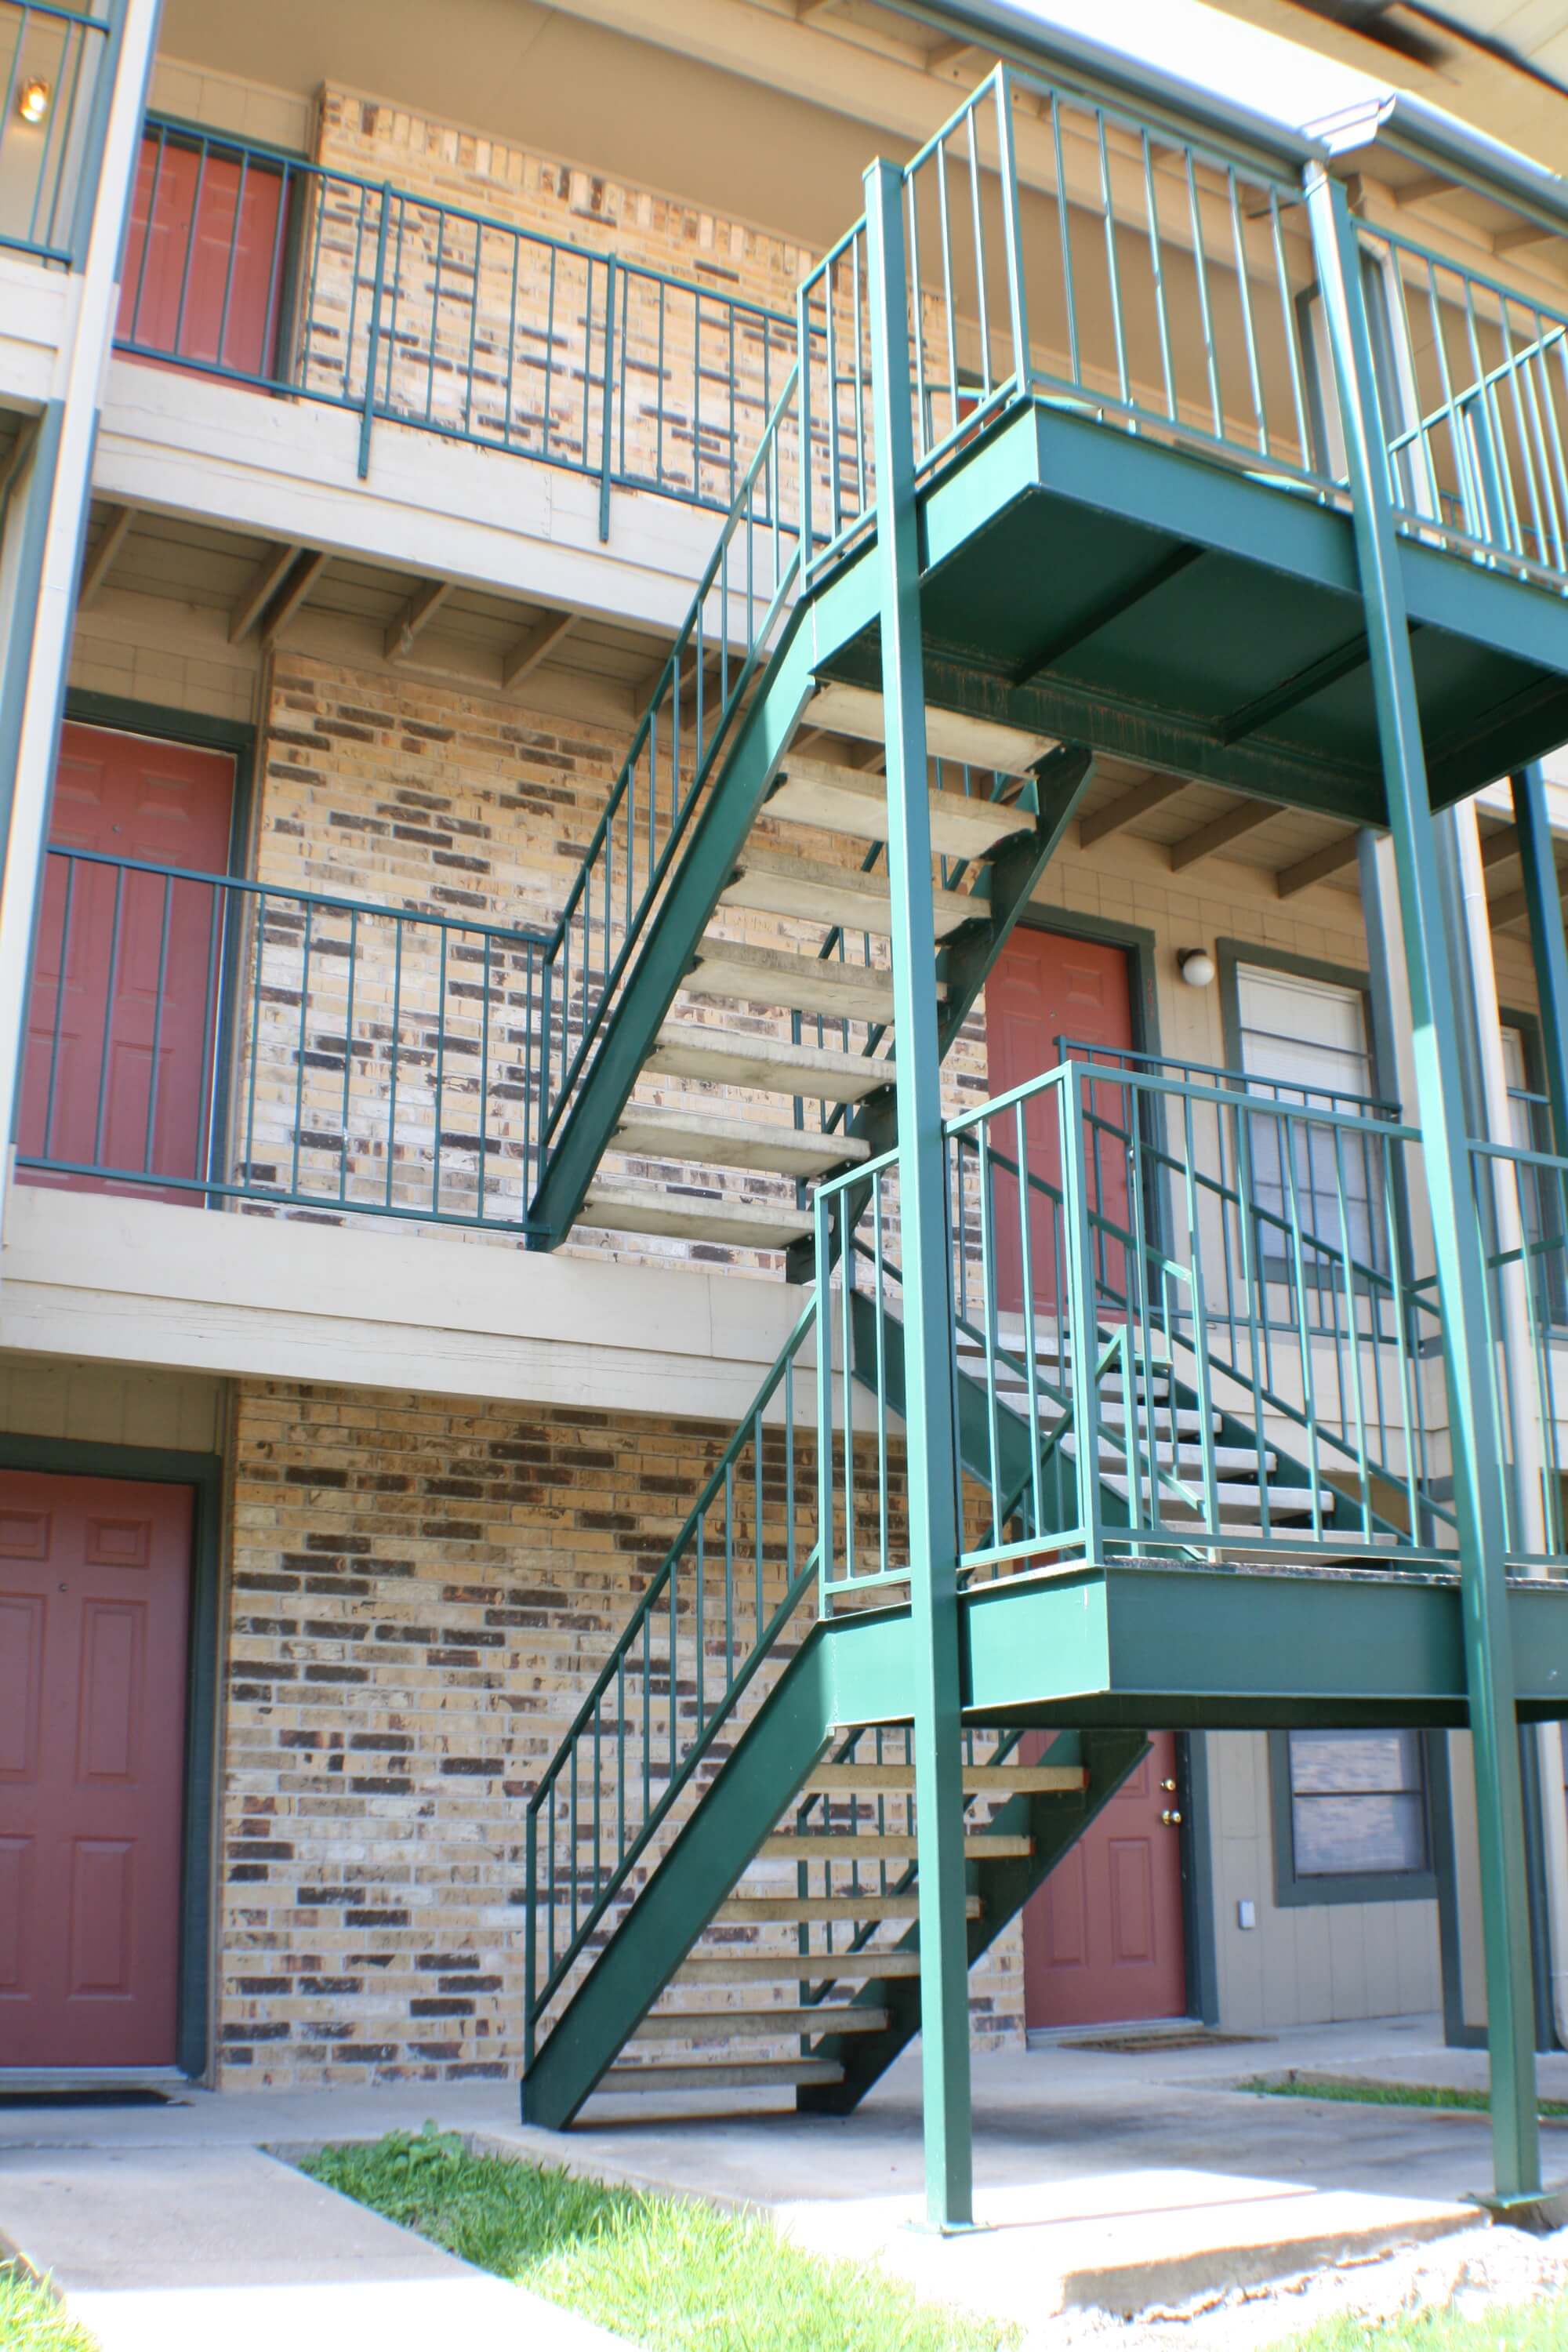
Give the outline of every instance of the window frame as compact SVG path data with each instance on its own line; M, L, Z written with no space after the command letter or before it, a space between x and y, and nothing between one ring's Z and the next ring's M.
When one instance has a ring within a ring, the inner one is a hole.
M1293 1798L1289 1728L1269 1731L1269 1778L1276 1905L1283 1908L1335 1905L1436 1900L1437 1890L1433 1787L1427 1744L1416 1731L1422 1815L1426 1836L1426 1864L1422 1871L1298 1874L1295 1859Z
M1246 1079L1239 973L1247 967L1343 990L1359 997L1362 1006L1370 1076L1374 1097L1390 1103L1398 1101L1397 1087L1390 1084L1389 1049L1378 1022L1370 973L1244 940L1222 939L1215 942L1226 1064L1240 1079ZM1386 1280L1403 1278L1407 1263L1407 1217L1403 1160L1396 1153L1393 1186L1394 1263L1380 1270ZM1283 1284L1289 1280L1289 1268L1285 1257L1267 1257L1260 1270L1265 1283ZM1323 1264L1301 1269L1308 1287L1324 1288L1337 1279L1337 1272Z

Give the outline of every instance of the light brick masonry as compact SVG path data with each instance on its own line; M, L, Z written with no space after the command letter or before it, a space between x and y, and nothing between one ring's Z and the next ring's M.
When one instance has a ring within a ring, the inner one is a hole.
M680 1524L729 1433L698 1423L543 1411L521 1416L479 1400L465 1403L268 1383L243 1383L237 1402L231 1622L224 1767L218 2011L218 2078L230 2087L516 2074L521 2054L523 1812L539 1772ZM971 1980L976 2032L985 2041L1022 2031L1018 1931L1012 1929ZM782 1548L770 1542L766 1606L782 1587Z

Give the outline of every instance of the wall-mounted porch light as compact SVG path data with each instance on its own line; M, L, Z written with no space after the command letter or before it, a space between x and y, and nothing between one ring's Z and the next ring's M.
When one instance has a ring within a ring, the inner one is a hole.
M1182 950L1177 958L1183 982L1193 987L1201 989L1210 986L1216 977L1216 966L1214 959L1205 949Z
M52 87L46 79L36 77L23 82L17 99L17 112L21 120L31 125L40 124L47 115L52 98Z

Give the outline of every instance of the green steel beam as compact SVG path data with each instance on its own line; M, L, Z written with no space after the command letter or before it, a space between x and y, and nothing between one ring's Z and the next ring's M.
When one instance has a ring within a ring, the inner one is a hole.
M1498 1468L1506 1456L1485 1352L1485 1263L1470 1192L1452 981L1443 947L1441 900L1403 583L1355 227L1342 185L1315 168L1307 177L1307 204L1329 331L1352 495L1356 545L1400 896L1413 1024L1417 1101L1440 1294L1460 1549L1469 1716L1475 1765L1488 2000L1495 2188L1501 2200L1534 2199L1541 2188L1533 2042L1533 1994L1527 1920L1526 1843L1505 1566L1506 1538Z
M834 1719L825 1628L814 1629L605 1946L594 1967L544 2040L521 2085L522 2120L547 2129L563 2130L620 2052L804 1783L827 1742Z
M1179 542L1169 549L1131 583L1110 595L1048 640L1042 642L1014 670L1012 683L1022 684L1053 668L1068 653L1074 651L1204 558L1208 551L1202 547Z
M908 1499L913 1636L910 1664L916 1790L927 2220L942 2231L973 2225L973 2163L965 1909L966 1887L957 1633L957 1466L952 1382L946 1199L921 606L921 580L900 167L880 159L866 173L868 325L877 494L876 549L888 789L887 842L897 1055L896 1097L903 1286L911 1346L905 1350Z
M1532 763L1510 777L1511 794L1530 925L1530 936L1537 984L1545 1087L1550 1107L1553 1153L1568 1157L1568 953L1544 782L1540 766Z

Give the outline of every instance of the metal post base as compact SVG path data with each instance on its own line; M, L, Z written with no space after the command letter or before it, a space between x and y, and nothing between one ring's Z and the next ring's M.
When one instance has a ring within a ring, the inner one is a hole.
M1548 2235L1568 2226L1568 2179L1536 2191L1510 2197L1477 2192L1467 2200L1487 2212L1496 2225L1510 2227L1535 2235Z

